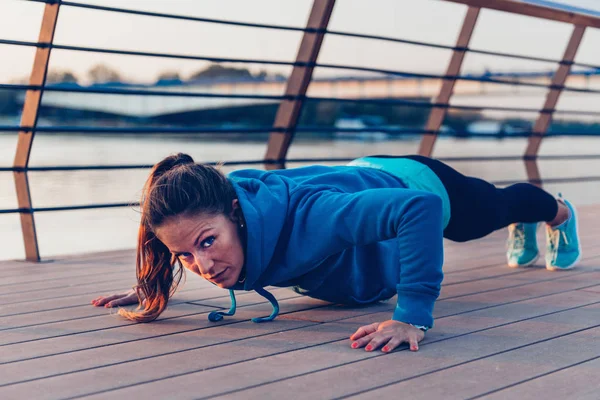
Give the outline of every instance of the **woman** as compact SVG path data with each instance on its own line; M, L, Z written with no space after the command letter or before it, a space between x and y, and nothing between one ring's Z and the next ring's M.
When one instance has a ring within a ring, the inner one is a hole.
M433 326L432 310L442 282L443 238L461 242L483 237L493 231L510 225L508 260L510 266L529 266L538 256L535 234L536 222L546 222L548 233L546 264L550 270L571 268L580 257L575 210L568 201L557 199L533 185L523 183L500 189L485 181L463 175L437 160L419 156L392 157L382 156L365 157L339 167L314 166L276 171L238 170L226 177L213 167L195 164L190 155L176 154L155 165L146 183L142 202L137 257L138 296L134 292L92 300L93 305L109 307L130 304L138 298L141 306L137 311L118 310L120 315L138 322L149 322L158 317L174 292L184 267L222 288L230 289L233 305L229 312L212 312L208 318L214 321L235 312L234 290L255 290L273 303L274 310L270 317L254 318L255 322L272 320L278 314L278 305L274 297L262 288L266 286L292 287L299 293L335 303L364 304L399 296L391 319L359 328L351 337L353 348L378 349L389 352L405 341L416 351L425 331Z

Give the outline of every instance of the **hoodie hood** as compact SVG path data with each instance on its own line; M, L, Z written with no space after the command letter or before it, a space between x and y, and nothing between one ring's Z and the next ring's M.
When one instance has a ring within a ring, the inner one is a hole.
M238 283L230 289L231 307L228 312L216 311L210 313L208 319L213 322L219 321L225 316L233 316L236 311L236 302L234 290L254 290L269 301L273 308L271 316L254 318L251 320L257 323L271 321L279 314L279 305L273 295L264 289L260 279L272 259L280 234L285 222L288 207L289 191L288 186L279 181L277 185L268 185L265 181L278 178L257 170L243 170L236 173L229 174L229 178L237 194L247 227L246 232L245 259L244 266L246 275L243 283ZM269 217L267 221L260 208L269 210ZM268 225L269 229L256 228Z
M257 170L241 170L229 175L238 197L247 227L247 237L245 253L246 280L243 285L243 290L253 290L264 287L260 279L272 260L279 239L286 220L289 200L289 187L280 177ZM269 210L268 220L261 210ZM267 182L274 179L279 182Z

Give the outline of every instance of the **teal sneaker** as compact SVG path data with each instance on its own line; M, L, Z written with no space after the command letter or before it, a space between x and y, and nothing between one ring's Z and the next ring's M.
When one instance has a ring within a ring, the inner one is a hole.
M507 241L507 258L508 266L512 268L523 267L529 266L535 263L539 256L539 252L537 244L536 232L537 228L537 223L516 223L508 226L509 233L509 237Z
M547 246L546 253L546 268L551 271L558 270L566 270L574 267L581 257L581 250L578 232L577 215L574 206L569 202L560 198L559 201L563 202L569 208L570 214L568 219L558 226L553 228L549 226L546 227Z

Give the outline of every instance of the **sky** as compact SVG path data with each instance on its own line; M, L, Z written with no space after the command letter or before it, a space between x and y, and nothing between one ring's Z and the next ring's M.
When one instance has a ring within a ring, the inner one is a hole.
M294 61L301 33L227 26L197 22L158 19L62 6L54 40L58 44L209 56ZM337 0L328 29L381 35L453 45L466 11L466 6L439 0ZM218 0L76 0L77 2L222 19L304 27L313 0ZM486 10L482 10L470 47L560 59L573 27L568 24ZM321 62L420 72L443 73L450 55L448 50L428 49L402 44L330 36L325 39L319 58ZM102 63L120 71L127 80L140 83L153 82L159 73L165 71L178 71L185 77L206 66L205 62L111 55L53 50L50 65L51 70L71 70L85 83L86 72L95 64ZM37 41L44 4L21 0L0 0L0 39ZM0 83L7 83L29 75L34 53L33 49L0 44ZM553 68L551 64L469 54L464 61L463 72L481 72L485 69L501 71L546 70ZM600 65L600 53L594 50L600 43L600 35L597 29L588 29L576 61ZM600 11L600 0L555 0L565 4ZM339 71L320 69L315 70L316 76L339 75ZM290 67L267 67L270 72L289 73ZM259 65L245 65L255 72L264 67Z

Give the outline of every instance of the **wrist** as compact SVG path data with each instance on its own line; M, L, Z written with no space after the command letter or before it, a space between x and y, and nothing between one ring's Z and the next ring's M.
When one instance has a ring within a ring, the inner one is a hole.
M425 332L430 329L429 328L429 327L421 325L416 324L412 324L410 323L408 324L416 328L421 330L421 331Z

